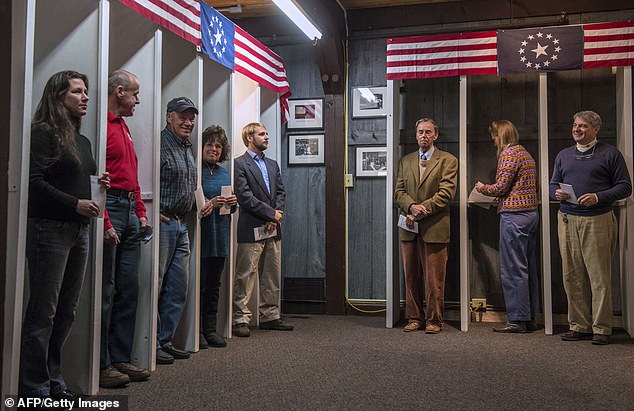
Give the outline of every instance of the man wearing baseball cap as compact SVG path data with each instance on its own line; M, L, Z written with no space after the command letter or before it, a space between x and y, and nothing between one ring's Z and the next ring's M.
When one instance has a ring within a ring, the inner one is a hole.
M172 344L174 333L180 321L186 301L189 271L190 249L187 222L193 217L192 212L195 208L195 194L197 179L196 165L190 139L195 126L195 120L198 110L188 97L176 97L167 103L166 127L161 131L160 210L159 263L158 339L156 360L158 364L171 364L176 359L189 359L189 352L175 348Z

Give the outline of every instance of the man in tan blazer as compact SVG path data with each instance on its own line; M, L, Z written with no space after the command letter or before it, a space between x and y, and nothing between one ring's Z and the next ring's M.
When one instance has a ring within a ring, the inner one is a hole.
M433 119L423 118L416 122L416 134L419 150L403 157L399 162L394 198L405 217L405 225L409 230L399 228L406 285L406 316L409 322L404 328L405 332L415 331L425 326L425 333L438 334L442 329L446 267L450 234L450 216L449 203L455 196L457 181L458 160L454 156L435 147L434 143L438 137L438 128ZM425 291L426 316L422 306L423 290ZM419 233L408 231L417 228Z

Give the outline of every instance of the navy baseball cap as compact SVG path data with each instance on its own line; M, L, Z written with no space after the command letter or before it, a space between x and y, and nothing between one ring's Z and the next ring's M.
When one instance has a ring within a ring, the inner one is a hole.
M198 110L194 104L189 98L185 97L178 97L169 101L167 105L167 112L182 112L186 110L191 109L197 114L199 113Z

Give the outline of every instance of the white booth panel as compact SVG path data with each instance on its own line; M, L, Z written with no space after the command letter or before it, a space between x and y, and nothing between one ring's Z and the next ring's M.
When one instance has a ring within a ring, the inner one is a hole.
M242 127L249 123L260 121L259 91L260 87L256 82L239 73L232 74L232 99L231 106L233 114L232 125L232 135L231 139L232 149L232 159L241 155L246 151L241 135Z
M218 125L224 128L229 141L232 135L231 112L231 70L208 59L203 59L203 103L200 124L201 131L212 125ZM221 285L218 305L217 322L216 330L218 334L228 337L230 333L232 295L233 261L231 256L226 260L221 279ZM226 162L222 164L232 175L231 158L233 147L230 140L231 151Z
M52 74L62 70L75 70L87 75L89 82L89 93L90 101L87 115L83 118L81 132L91 141L93 153L98 152L98 86L99 20L99 1L67 0L62 8L57 0L38 0L36 4L32 109L34 110L40 99L45 83ZM68 384L79 392L93 394L97 389L96 382L92 377L95 368L99 363L98 353L94 348L98 343L100 332L98 323L93 320L99 317L101 268L100 251L96 249L97 242L101 240L102 219L94 224L88 265L74 325L64 347L63 366L64 376ZM65 25L60 25L59 21L64 21Z
M260 120L267 128L270 140L268 149L266 151L267 156L278 161L281 167L281 155L282 151L281 146L281 131L280 108L279 99L277 93L265 87L260 87Z
M183 96L190 98L201 111L202 93L202 59L196 56L195 46L170 32L163 31L162 89L161 96L161 130L165 125L166 104L173 98ZM199 289L198 272L199 244L199 220L193 217L188 223L191 255L190 260L190 273L188 283L187 302L174 338L174 344L179 348L194 351L198 351L199 315ZM197 162L197 170L200 170L200 142L201 126L197 117L197 123L191 138L193 152ZM198 173L198 181L200 181L200 173Z
M161 103L159 94L155 93L156 88L160 89L160 78L161 70L156 61L161 52L161 37L157 34L156 25L118 2L112 2L110 17L109 67L108 72L123 68L136 75L140 84L140 104L136 106L134 116L125 118L133 139L138 162L138 174L142 197L145 204L149 223L154 229L159 227L158 215L155 211L159 173L157 172L160 152L160 142L159 135L161 119L156 109ZM156 330L154 323L156 316L157 280L158 242L155 238L150 243L141 245L139 272L139 292L134 345L131 359L140 366L151 369Z

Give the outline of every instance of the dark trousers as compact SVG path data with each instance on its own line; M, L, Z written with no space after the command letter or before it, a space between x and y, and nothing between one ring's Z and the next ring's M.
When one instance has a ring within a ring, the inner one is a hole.
M218 309L219 291L221 284L221 279L226 257L210 257L201 259L201 263L200 278L201 282L200 293L201 298L200 302L201 306L201 330L205 335L216 331L216 318Z
M70 332L74 319L86 268L89 245L88 225L75 222L67 222L29 217L27 225L26 255L28 260L29 274L29 291L30 295L22 328L20 363L19 394L26 396L43 396L60 393L67 388L61 372L61 350Z
M100 364L102 368L112 363L130 362L134 337L139 286L138 282L140 247L139 222L134 210L135 200L108 195L106 205L110 220L120 239L120 244L113 246L104 244L103 251L102 310Z
M414 241L402 241L401 245L406 285L406 319L419 320L424 323L425 319L430 322L438 324L443 324L444 293L446 270L446 264L448 256L448 243L425 243L418 234ZM423 295L425 296L426 306L426 317L423 308Z

